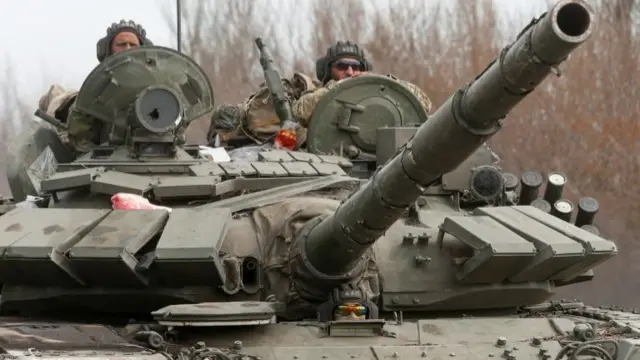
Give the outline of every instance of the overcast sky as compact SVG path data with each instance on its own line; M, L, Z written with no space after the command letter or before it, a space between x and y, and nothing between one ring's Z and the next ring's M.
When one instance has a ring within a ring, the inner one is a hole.
M42 92L52 83L60 83L66 87L79 88L84 78L97 64L95 46L97 39L103 37L108 26L121 19L132 19L144 26L155 44L171 47L175 47L175 42L162 13L162 8L173 10L175 15L175 0L2 0L2 20L0 24L0 43L4 51L0 52L0 70L4 69L8 59L13 67L15 77L19 83L21 94L36 101ZM531 13L531 9L542 12L544 1L538 0L496 0L500 6L505 7L509 10L520 10ZM182 0L185 4L192 0ZM2 82L0 75L0 87Z
M105 35L107 26L122 19L133 19L145 27L155 43L170 46L175 43L170 40L171 34L161 13L161 6L166 6L170 0L2 0L2 20L0 24L0 42L4 51L0 54L0 62L3 70L8 56L14 70L14 74L20 85L20 90L30 95L43 91L44 86L55 82L78 88L83 79L97 64L95 46L97 40Z

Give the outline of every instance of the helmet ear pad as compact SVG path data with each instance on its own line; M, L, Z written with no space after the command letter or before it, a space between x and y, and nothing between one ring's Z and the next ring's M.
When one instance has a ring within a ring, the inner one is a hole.
M329 79L324 78L330 75L330 69L329 62L326 56L323 56L316 61L316 75L317 79L321 81L324 85L328 80Z
M109 37L103 37L97 41L96 48L96 52L97 58L99 62L103 62L104 60L107 56L109 49L109 45L110 41Z
M372 67L371 63L367 60L369 59L364 58L362 62L363 64L363 71L364 71L368 72L373 70Z

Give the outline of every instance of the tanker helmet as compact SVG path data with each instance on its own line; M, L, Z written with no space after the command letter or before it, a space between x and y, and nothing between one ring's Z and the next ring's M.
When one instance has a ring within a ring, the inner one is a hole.
M111 55L111 48L112 42L116 35L122 32L131 32L137 36L141 46L150 46L154 44L146 37L146 31L143 27L132 20L120 20L120 23L113 23L106 29L106 36L98 40L96 46L97 50L97 59L101 62L107 57Z
M363 50L356 43L349 41L337 41L336 43L328 48L325 55L316 61L316 76L324 85L330 80L331 74L331 64L338 59L347 57L355 59L359 61L363 64L363 71L372 71L372 66L366 57Z

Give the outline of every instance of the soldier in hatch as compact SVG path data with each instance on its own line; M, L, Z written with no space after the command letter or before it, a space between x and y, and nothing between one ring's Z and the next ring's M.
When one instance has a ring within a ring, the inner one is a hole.
M307 127L313 111L323 95L324 95L341 80L367 73L372 70L372 65L367 59L363 50L356 44L349 41L344 42L339 41L327 49L326 55L316 61L316 74L318 78L324 86L315 89L304 94L292 104L292 111L295 118L302 126ZM421 89L415 85L406 81L400 80L391 75L387 75L407 87L419 100L426 112L429 113L431 109L431 102Z
M102 137L104 132L101 122L75 109L75 99L78 92L65 90L62 86L56 84L50 87L46 94L39 100L39 108L68 125L68 131L59 131L60 139L75 152L86 152L103 141ZM97 55L98 61L102 62L110 55L133 48L152 45L151 41L146 37L146 30L140 25L132 21L122 20L118 23L113 23L107 29L106 36L97 41Z
M328 301L318 306L317 310L318 320L323 322L332 321L348 321L374 319L378 319L378 308L376 304L367 297L366 292L358 288L357 284L344 284L337 288L333 289L328 298Z
M336 306L333 313L333 320L338 321L361 320L366 320L367 308L361 304L356 302L347 302L340 305Z

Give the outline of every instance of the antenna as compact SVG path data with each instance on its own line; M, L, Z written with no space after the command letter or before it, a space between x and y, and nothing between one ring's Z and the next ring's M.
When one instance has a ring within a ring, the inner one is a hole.
M177 39L177 49L180 53L181 51L181 2L180 0L176 0L176 4L177 20L176 24L177 30L176 29Z

